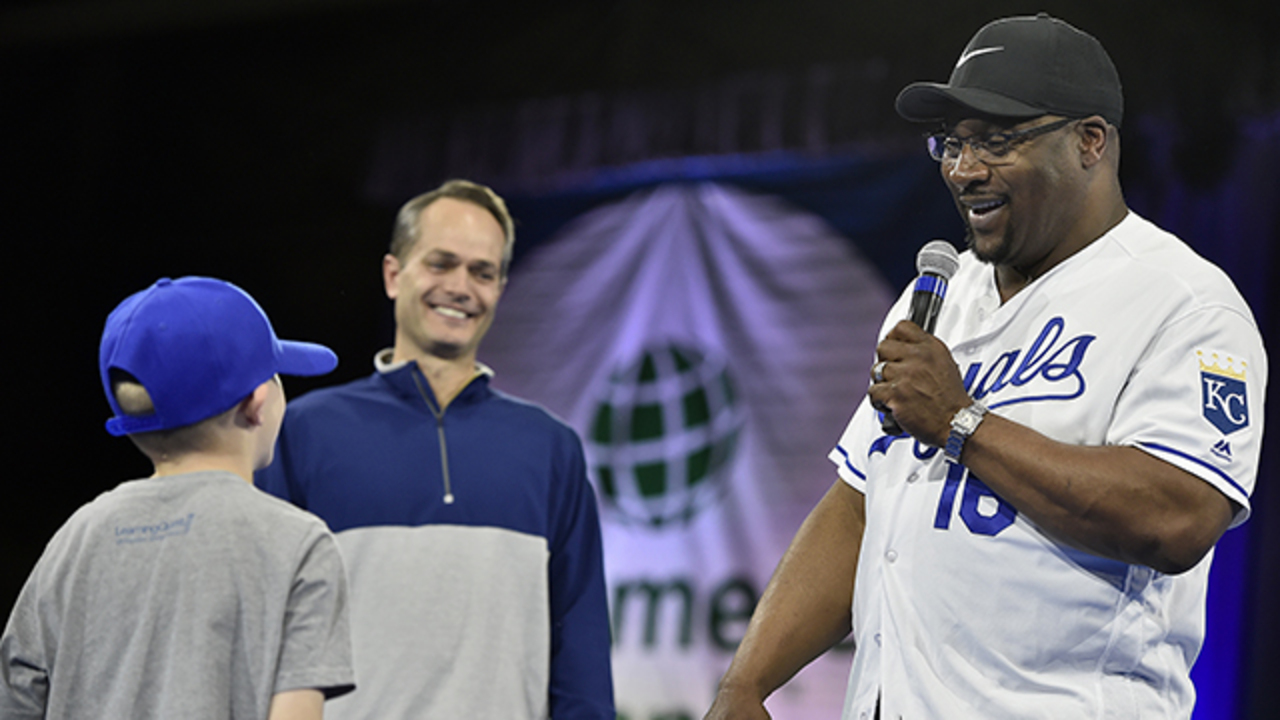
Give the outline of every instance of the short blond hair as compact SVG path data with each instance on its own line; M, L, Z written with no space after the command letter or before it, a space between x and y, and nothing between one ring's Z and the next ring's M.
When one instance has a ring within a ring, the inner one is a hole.
M397 214L389 250L403 265L418 238L420 216L429 205L442 198L451 198L472 203L488 211L502 227L505 239L501 267L501 277L505 278L512 258L515 237L513 220L503 199L487 186L462 179L452 179L433 190L419 195L406 202Z
M234 408L191 425L172 429L130 434L129 437L139 449L151 459L169 458L209 449L213 443L215 430L234 409ZM110 375L112 391L121 410L125 415L139 417L150 415L155 412L155 406L148 391L139 381L127 372L113 368Z

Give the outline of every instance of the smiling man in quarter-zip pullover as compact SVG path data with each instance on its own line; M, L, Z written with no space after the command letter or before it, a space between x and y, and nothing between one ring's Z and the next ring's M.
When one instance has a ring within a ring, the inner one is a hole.
M478 347L491 322L506 280L514 234L504 202L488 188L464 181L451 181L403 206L382 268L387 295L395 304L395 346L376 355L374 375L342 386L313 392L292 404L273 465L257 475L260 486L321 516L334 529L348 563L352 590L352 630L360 697L329 704L332 718L613 718L608 622L600 533L594 495L587 481L580 441L570 428L539 407L502 394L488 386L492 372L475 360Z

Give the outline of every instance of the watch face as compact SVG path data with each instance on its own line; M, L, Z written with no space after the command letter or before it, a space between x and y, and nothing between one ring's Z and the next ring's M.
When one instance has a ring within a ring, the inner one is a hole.
M953 428L967 436L973 432L984 415L972 406L970 406L961 410L953 420Z
M966 440L974 431L985 415L986 407L975 401L970 405L958 411L951 421L951 431L944 448L944 455L953 462L959 463L959 457Z

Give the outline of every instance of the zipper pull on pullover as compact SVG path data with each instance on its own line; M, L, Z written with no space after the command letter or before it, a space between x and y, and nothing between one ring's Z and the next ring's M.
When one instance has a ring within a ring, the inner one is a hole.
M413 380L426 406L436 420L437 424L437 431L440 453L444 495L443 502L450 505L454 503L455 497L452 491L448 460L446 436L443 425L444 410L436 406L431 399L431 395L424 386L420 370L415 367L412 371Z

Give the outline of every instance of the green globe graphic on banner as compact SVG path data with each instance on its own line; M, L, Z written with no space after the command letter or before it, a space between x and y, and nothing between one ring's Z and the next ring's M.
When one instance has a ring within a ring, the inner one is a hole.
M590 466L606 511L625 521L657 528L686 522L721 496L724 470L733 456L743 420L726 362L717 357L686 346L664 345L646 348L635 361L610 374L598 393L586 449Z

